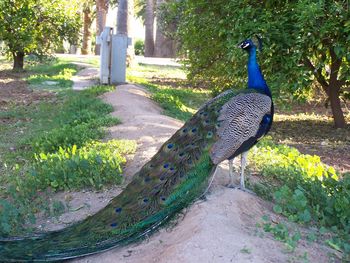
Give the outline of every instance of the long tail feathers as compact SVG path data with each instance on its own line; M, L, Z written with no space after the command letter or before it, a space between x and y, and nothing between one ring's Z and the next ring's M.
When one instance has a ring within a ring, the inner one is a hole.
M93 254L108 250L112 248L127 244L140 239L153 232L163 225L184 207L195 200L206 187L206 180L202 181L208 176L208 171L198 170L200 171L192 171L192 178L188 177L191 183L184 188L179 190L172 196L171 205L138 223L133 226L127 231L122 232L114 231L102 231L95 225L100 225L100 222L95 222L95 219L99 220L100 213L107 209L105 208L100 212L86 219L60 231L51 232L44 235L39 235L23 239L19 238L5 239L0 240L0 257L1 261L10 262L36 262L55 261L69 259ZM195 177L201 172L206 172L204 176L200 179ZM213 166L209 175L213 173L216 167ZM186 198L177 198L182 195L186 195ZM207 167L202 163L202 169ZM102 236L95 236L96 234Z

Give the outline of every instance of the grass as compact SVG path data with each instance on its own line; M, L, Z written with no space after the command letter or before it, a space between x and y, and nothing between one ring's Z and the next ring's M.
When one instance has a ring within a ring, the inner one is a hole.
M75 56L63 55L58 55L59 60L64 63L82 63L89 64L90 66L98 68L100 63L99 58L98 56L94 57L88 56L78 56L80 57Z
M32 99L29 105L22 101L16 104L9 104L0 111L0 120L7 125L0 125L0 156L2 165L0 167L1 174L0 179L0 232L2 236L28 231L22 226L35 221L35 214L40 211L61 211L64 205L55 203L49 204L47 196L54 192L63 190L99 189L123 182L122 170L126 155L134 152L136 147L135 142L114 140L106 141L99 141L106 137L106 127L118 124L120 120L109 115L113 110L112 106L103 102L98 96L115 88L110 86L95 86L84 91L76 92L71 90L72 83L69 78L79 69L73 64L57 60L48 64L28 66L24 75L36 99ZM44 81L56 81L55 85L46 85Z
M202 104L210 98L210 92L207 90L191 88L189 84L186 80L186 77L184 73L180 68L168 66L140 65L128 70L127 75L127 80L131 82L139 84L147 88L151 93L151 98L157 102L164 110L166 115L185 121L191 117Z
M78 72L78 66L68 63L64 63L60 62L49 67L46 65L39 65L34 67L28 68L32 74L27 78L27 80L31 88L35 89L39 89L51 91L61 91L65 89L70 89L73 83L71 80L72 76Z

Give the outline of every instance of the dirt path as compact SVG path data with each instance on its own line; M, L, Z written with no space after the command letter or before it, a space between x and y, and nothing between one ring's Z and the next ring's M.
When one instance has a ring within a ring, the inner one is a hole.
M328 249L314 243L310 245L305 242L301 241L295 253L285 253L283 244L275 240L256 226L263 215L270 215L276 221L280 220L272 213L270 204L256 197L238 190L234 190L224 187L228 180L226 163L219 168L219 169L205 201L198 201L185 211L185 216L177 220L177 224L169 229L163 229L141 242L124 247L115 249L99 254L70 261L71 262L90 263L95 262L104 263L133 262L137 263L160 262L164 263L179 262L275 262L304 262L301 257L307 252L307 259L311 262L330 262L327 255ZM114 127L110 128L112 138L136 139L139 147L133 159L129 162L125 174L130 177L148 160L154 155L163 142L175 132L183 123L161 114L161 110L149 97L145 89L132 85L117 86L116 91L107 93L102 97L105 101L113 105L115 109L114 115L120 117L123 123ZM100 209L105 202L101 203L92 210ZM111 197L111 192L108 192L104 199Z
M72 64L74 64L80 67L84 68L77 73L77 74L72 77L73 85L72 89L75 90L82 90L87 88L98 83L99 71L99 69L88 64L76 62Z

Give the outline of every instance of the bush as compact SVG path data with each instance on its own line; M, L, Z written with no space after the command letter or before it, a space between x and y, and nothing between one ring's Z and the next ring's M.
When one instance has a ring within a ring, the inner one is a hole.
M135 55L144 55L144 41L139 39L140 40L136 40L134 46L135 51Z

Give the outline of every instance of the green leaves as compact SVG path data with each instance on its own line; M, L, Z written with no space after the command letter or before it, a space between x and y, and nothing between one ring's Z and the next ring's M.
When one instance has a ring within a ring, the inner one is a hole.
M36 175L27 179L29 180L35 180L38 189L45 189L49 186L55 190L78 189L85 187L99 189L108 184L117 184L121 182L122 165L126 162L125 155L132 153L136 150L136 144L134 141L120 140L111 140L107 142L92 142L82 147L73 146L66 148L60 148L58 152L45 154L41 153L35 156L35 162L32 169Z
M79 3L76 1L61 0L57 1L51 0L16 0L12 1L0 1L0 38L7 44L9 53L20 52L27 54L32 53L45 54L61 44L63 40L67 40L72 43L76 43L81 25L80 16L78 13Z
M178 18L178 27L177 36L180 40L183 55L187 58L186 65L192 80L204 83L216 93L228 88L236 88L240 89L246 87L246 55L235 46L241 41L255 34L259 34L263 39L263 52L258 54L262 70L276 100L281 103L295 99L303 101L319 95L314 92L310 92L311 88L320 87L319 78L315 79L315 72L317 68L324 79L329 83L329 73L331 61L330 50L333 49L338 59L343 60L338 75L338 80L346 80L349 85L350 67L350 62L349 58L350 50L349 24L350 18L349 6L343 1L300 0L296 1L257 1L233 0L228 1L218 0L211 1L197 0L182 0L180 1L170 1L169 6L177 5L176 14ZM315 69L309 67L304 63L306 58L310 59ZM347 86L343 84L342 89Z
M288 186L285 185L279 190L274 193L274 197L276 204L273 208L276 213L282 214L288 217L293 221L297 221L307 223L311 221L311 215L310 211L311 209L308 204L308 201L304 194L301 190L297 189L293 192L291 190Z
M349 173L339 176L333 167L329 167L322 163L319 156L304 155L300 153L295 149L284 145L275 144L269 138L265 138L251 151L250 156L254 166L262 175L263 184L259 184L258 193L262 193L268 196L271 192L275 204L273 208L274 212L286 216L290 221L306 224L315 224L321 227L320 232L322 235L327 229L324 227L331 228L339 238L336 242L329 243L330 246L337 244L344 253L344 257L348 254L346 245L350 239L349 233L350 229L350 178ZM269 232L278 230L277 228L272 230L270 225ZM291 244L293 246L293 240L290 239Z

